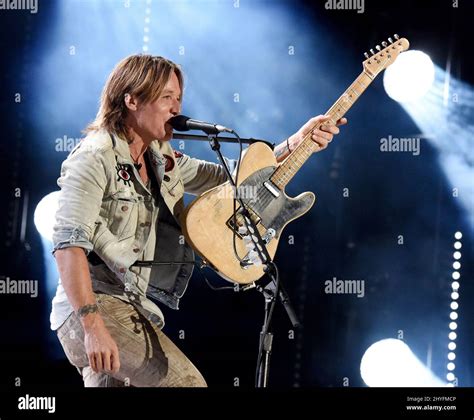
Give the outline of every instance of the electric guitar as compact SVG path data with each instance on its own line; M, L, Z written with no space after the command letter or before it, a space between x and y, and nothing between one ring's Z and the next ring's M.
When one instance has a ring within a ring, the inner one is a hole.
M281 164L277 164L273 151L263 143L255 143L249 146L241 161L238 180L237 190L249 213L245 216L238 201L234 218L234 187L227 182L204 193L190 204L184 214L183 232L188 242L210 267L215 269L221 277L229 281L242 284L252 283L264 275L261 254L256 248L255 236L244 217L250 218L255 225L261 238L265 242L270 258L274 256L284 227L310 210L315 201L315 195L311 192L305 192L294 198L286 196L285 187L315 150L310 131L303 140ZM394 40L388 38L389 43L382 41L382 47L376 45L377 53L370 49L371 55L366 53L362 72L326 113L330 118L330 123L334 124L344 115L380 72L393 63L400 53L410 48L408 40L394 35Z

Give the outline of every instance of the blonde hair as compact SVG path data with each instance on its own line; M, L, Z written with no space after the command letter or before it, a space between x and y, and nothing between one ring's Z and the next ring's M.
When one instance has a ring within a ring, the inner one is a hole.
M125 104L124 98L127 93L138 98L140 102L147 103L152 102L159 97L173 72L176 74L182 93L183 89L183 75L178 65L163 57L143 54L136 54L125 58L117 64L109 76L101 94L100 105L96 118L88 125L84 131L86 133L103 129L127 139L127 128L125 124L125 118L128 110Z

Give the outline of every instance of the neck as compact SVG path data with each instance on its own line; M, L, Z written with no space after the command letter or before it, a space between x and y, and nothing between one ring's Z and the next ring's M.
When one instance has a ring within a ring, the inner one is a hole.
M135 162L139 162L149 146L153 140L152 138L147 138L146 136L142 135L136 130L131 126L129 126L127 132L127 139L132 158Z
M293 177L296 173L314 152L314 143L311 138L311 130L297 147L273 173L271 179L274 184L283 189ZM363 71L335 103L326 113L331 117L329 122L334 125L342 117L365 90L372 81L374 76L369 75ZM320 127L313 126L312 129Z

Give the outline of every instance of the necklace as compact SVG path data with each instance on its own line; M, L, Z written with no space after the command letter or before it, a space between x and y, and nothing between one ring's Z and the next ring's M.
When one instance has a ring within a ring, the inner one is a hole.
M140 155L136 160L133 156L130 150L130 155L134 163L133 164L134 166L137 170L138 171L142 168L143 164L142 163L138 163L139 158L140 160Z

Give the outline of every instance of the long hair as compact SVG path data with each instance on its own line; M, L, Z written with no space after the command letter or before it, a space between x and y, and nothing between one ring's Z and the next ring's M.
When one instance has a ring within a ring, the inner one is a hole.
M96 118L88 125L84 131L86 133L103 129L116 134L123 138L127 138L127 128L125 124L125 118L128 110L125 104L124 97L126 93L136 96L138 100L144 103L152 102L159 97L173 72L177 75L181 90L183 92L183 75L178 65L163 57L143 54L136 54L125 58L117 64L109 76L101 94L100 105Z

